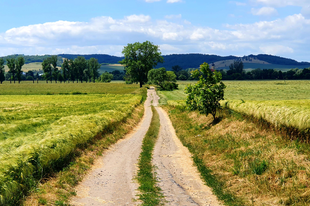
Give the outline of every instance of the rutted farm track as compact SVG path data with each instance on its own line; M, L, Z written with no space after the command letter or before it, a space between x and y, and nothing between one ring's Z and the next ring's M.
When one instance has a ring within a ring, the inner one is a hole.
M95 206L108 205L138 205L142 202L136 201L138 192L139 185L135 179L137 172L137 163L141 149L142 141L149 127L152 116L151 105L158 106L158 96L153 88L148 91L148 97L145 103L145 113L141 122L134 131L107 151L101 158L97 160L93 168L83 181L77 188L77 196L71 200L71 205L91 205ZM160 117L160 128L159 137L155 146L153 157L153 163L155 167L158 180L158 185L161 189L165 197L164 205L220 205L216 198L208 187L203 183L197 170L193 165L190 152L182 144L176 136L174 129L166 112L159 107L155 107Z

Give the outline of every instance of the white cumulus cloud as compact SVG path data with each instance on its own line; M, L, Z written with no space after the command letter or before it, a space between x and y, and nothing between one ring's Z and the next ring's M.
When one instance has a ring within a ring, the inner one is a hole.
M251 12L253 15L264 16L269 16L278 14L277 10L275 8L271 7L263 7L259 9L255 9L253 8L252 7Z
M157 45L161 45L164 53L210 53L222 55L244 55L254 53L289 54L309 56L310 28L310 19L305 18L302 14L296 14L284 18L280 18L273 21L262 21L251 24L243 24L227 25L221 29L216 29L204 26L196 26L186 21L182 21L174 22L168 18L164 20L153 20L150 16L144 15L132 15L119 19L115 19L111 17L105 16L94 18L87 22L57 21L31 25L10 29L3 33L0 33L0 55L6 55L14 53L39 54L78 53L82 54L93 53L104 53L114 55L121 55L122 48L129 43L140 42L148 40Z

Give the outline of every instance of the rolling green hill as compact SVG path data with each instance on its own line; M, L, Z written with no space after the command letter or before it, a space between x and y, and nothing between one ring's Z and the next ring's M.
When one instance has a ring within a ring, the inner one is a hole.
M246 70L259 68L264 69L276 69L285 71L290 69L297 68L301 69L310 67L310 62L297 62L296 60L270 55L261 54L257 55L250 55L241 57L233 56L224 56L224 57L216 55L200 54L173 54L169 55L163 55L164 63L157 64L157 68L164 67L169 71L173 66L178 65L184 69L193 68L198 68L202 63L206 62L210 64L214 64L216 69L227 69L232 62L237 61L242 61ZM91 54L87 55L71 54L59 54L58 57L59 58L58 65L60 66L62 62L63 58L73 59L79 56L85 57L85 59L96 58L101 65L100 72L108 71L109 72L116 70L123 70L123 66L117 65L124 58L105 54ZM36 68L44 59L49 57L51 55L35 55L31 56L23 55L11 55L3 57L4 59L11 58L15 58L19 56L23 56L25 59L25 63L30 65L28 67ZM40 63L38 64L30 64L32 63Z

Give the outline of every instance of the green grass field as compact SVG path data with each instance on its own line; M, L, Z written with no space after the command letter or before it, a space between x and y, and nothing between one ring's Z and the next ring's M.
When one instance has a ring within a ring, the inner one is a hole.
M122 71L120 72L124 71L124 67L122 65L118 64L111 64L107 65L101 65L100 70L99 68L99 72L100 74L106 71L109 72L111 72L115 70Z
M310 153L309 139L310 129L310 81L223 81L228 86L225 90L225 100L221 104L230 108L222 111L220 122L214 123L211 115L206 116L196 111L192 112L186 110L182 107L175 107L175 105L185 105L186 95L182 92L185 85L192 82L181 82L181 91L159 91L162 105L167 102L168 106L164 106L168 113L178 136L184 145L188 147L193 156L198 169L205 180L207 185L213 188L214 194L227 205L237 206L242 205L310 205L309 183L310 169L309 163Z
M39 83L34 83L31 81L22 81L19 85L17 81L16 84L6 81L2 83L4 84L0 84L0 95L30 95L63 94L81 93L94 94L126 94L133 93L139 89L139 84L125 84L124 82L116 81L112 83L71 83L48 83L44 81L39 81Z
M41 83L23 82L20 84L11 84L7 82L4 84L0 85L0 205L14 205L24 193L35 185L37 180L43 177L46 171L56 169L63 166L62 163L75 149L86 143L104 130L113 130L114 124L119 124L130 115L133 110L141 101L142 96L138 85L127 85L123 83L70 83L62 84L39 82Z
M288 81L278 80L276 81L223 81L226 86L224 99L229 100L260 100L289 100L310 99L310 80L290 80ZM165 103L170 100L186 100L186 95L184 92L186 85L196 83L196 81L178 81L179 86L179 90L169 91L160 91L158 92L162 98L161 103Z
M287 128L294 128L303 131L308 131L310 128L310 80L300 81L223 81L227 87L225 90L225 101L222 101L222 105L241 113L253 116L258 119L263 119L272 124L278 128L286 127ZM187 84L196 83L184 81L179 83L179 90L171 91L159 91L160 101L161 104L179 105L185 105L186 95L183 91Z

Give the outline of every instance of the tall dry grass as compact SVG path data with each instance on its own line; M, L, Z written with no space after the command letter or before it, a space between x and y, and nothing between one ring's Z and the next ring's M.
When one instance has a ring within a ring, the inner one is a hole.
M182 141L184 145L191 149L192 154L202 161L204 165L219 183L214 188L222 187L224 192L231 193L238 198L246 205L310 205L310 146L297 140L292 141L284 138L276 132L259 126L254 122L244 119L242 115L234 114L233 115L225 114L221 121L216 124L212 123L212 118L201 115L195 112L190 112L174 107L167 107L171 119L176 130L178 136ZM242 203L236 203L223 198L227 205L242 205Z

